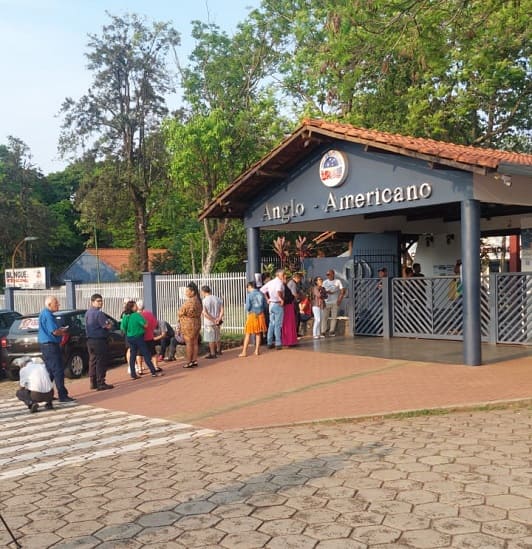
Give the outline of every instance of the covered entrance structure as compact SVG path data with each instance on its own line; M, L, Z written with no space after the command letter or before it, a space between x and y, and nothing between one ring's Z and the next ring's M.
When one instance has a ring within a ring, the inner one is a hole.
M334 231L353 234L353 263L370 265L370 256L377 250L381 258L386 258L391 276L400 276L400 247L406 234L415 236L425 247L423 286L407 287L402 278L385 285L385 291L369 275L362 288L355 268L349 274L352 292L350 317L354 320L354 331L372 316L381 324L374 335L391 336L401 329L396 312L406 317L428 311L427 319L460 317L459 335L454 328L438 334L439 338L464 338L464 364L477 365L481 363L483 288L480 264L480 235L528 235L532 224L532 155L457 145L426 139L409 137L319 120L308 120L278 146L238 178L206 207L200 217L231 217L243 219L247 230L248 250L247 274L250 279L260 270L260 229L289 232ZM503 312L516 311L520 339L528 342L532 336L532 280L526 276L518 279L512 291L511 305ZM462 265L458 289L451 289L449 279L437 293L444 298L433 301L438 278L452 275L453 262L460 257ZM381 315L361 317L360 302L364 296L371 304L381 302Z

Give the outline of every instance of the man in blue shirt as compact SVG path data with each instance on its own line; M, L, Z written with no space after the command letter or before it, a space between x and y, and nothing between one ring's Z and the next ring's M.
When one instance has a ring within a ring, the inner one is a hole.
M59 302L56 296L48 296L45 300L45 307L41 312L39 316L39 320L38 341L40 345L40 349L47 369L51 379L55 384L60 402L71 402L75 400L70 397L64 383L64 369L60 344L62 336L68 332L68 327L59 327L56 319L53 313L59 310Z
M93 294L91 297L91 306L87 311L85 317L85 321L87 340L87 344L89 355L89 366L90 388L98 391L111 389L115 386L106 383L107 360L108 354L108 346L107 337L112 324L111 320L102 312L103 300L101 294Z

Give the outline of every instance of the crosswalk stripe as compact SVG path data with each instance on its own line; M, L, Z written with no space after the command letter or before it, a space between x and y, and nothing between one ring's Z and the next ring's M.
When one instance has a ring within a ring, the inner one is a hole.
M31 415L18 399L0 399L0 422L4 428L0 442L0 481L68 465L79 465L91 460L128 453L151 447L213 435L215 431L208 429L198 429L191 425L173 422L159 418L150 418L139 415L76 404L58 406L56 410Z

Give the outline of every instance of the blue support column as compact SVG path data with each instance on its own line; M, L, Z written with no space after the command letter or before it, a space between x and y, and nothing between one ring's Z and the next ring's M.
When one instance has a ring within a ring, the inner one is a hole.
M462 244L461 253L462 257L463 323L464 363L468 365L476 366L481 364L481 323L480 286L480 203L476 200L468 199L461 202L461 234Z
M255 280L255 273L260 273L260 229L251 227L247 229L247 260L246 273L248 281Z
M142 274L143 278L143 298L144 308L152 313L157 316L156 286L156 280L155 273L151 272L145 272Z
M71 280L65 280L66 301L65 305L67 309L77 309L76 298L76 294L75 281ZM87 308L91 304L86 304Z
M14 294L14 290L16 290L12 287L6 287L5 289L4 302L4 308L12 311L15 311Z

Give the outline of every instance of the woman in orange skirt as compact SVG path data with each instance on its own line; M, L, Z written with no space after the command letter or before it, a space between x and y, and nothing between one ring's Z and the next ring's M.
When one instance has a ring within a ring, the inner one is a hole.
M251 334L255 335L255 349L254 354L259 356L259 351L262 333L267 331L264 312L267 305L265 296L258 290L254 281L247 283L247 294L245 307L248 314L245 327L245 335L242 352L237 356L242 357L247 356L247 349Z

